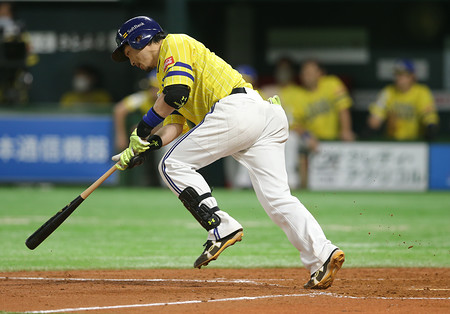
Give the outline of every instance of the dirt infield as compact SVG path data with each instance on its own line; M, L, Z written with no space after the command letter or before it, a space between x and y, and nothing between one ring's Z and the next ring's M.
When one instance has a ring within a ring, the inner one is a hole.
M399 268L342 269L331 288L324 291L316 291L306 290L302 287L308 276L303 268L279 269L227 269L207 268L178 270L170 269L85 271L64 271L6 272L0 273L0 311L46 313L182 313L323 313L327 312L414 313L450 313L450 280L449 269Z

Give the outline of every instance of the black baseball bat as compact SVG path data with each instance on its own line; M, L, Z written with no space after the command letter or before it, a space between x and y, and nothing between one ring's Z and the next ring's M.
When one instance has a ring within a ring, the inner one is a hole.
M90 186L72 201L53 216L31 235L28 238L25 243L27 247L31 250L35 249L39 245L52 233L64 222L85 199L98 187L111 175L114 173L117 168L114 165Z

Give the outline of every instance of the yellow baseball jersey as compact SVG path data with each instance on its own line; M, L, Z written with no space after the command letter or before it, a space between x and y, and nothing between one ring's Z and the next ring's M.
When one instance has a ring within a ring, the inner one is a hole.
M400 92L394 85L390 85L384 88L379 95L375 103L371 104L369 109L370 113L378 117L383 120L387 120L387 132L389 137L398 140L417 140L421 135L423 126L431 124L438 124L439 118L436 111L433 97L428 87L421 84L415 84L406 92Z
M284 109L288 118L291 127L295 126L294 113L297 106L299 106L301 99L299 98L301 93L301 88L298 84L291 83L287 85L280 88L279 92L279 96L281 100Z
M229 95L234 87L247 87L252 88L251 84L247 83L239 72L235 70L222 59L213 53L198 41L184 34L170 34L162 41L157 68L157 77L160 88L159 93L162 93L164 87L176 84L183 84L190 87L190 93L188 101L178 111L182 116L174 114L167 117L165 123L180 123L186 119L195 124L199 124L217 101Z
M152 107L156 100L149 91L139 91L124 98L122 101L129 112L133 112L139 110L143 115L147 113L150 108Z
M78 106L88 105L90 106L94 106L97 108L110 108L113 101L110 95L107 91L103 90L94 90L86 93L72 92L66 92L61 98L60 102L63 108L74 108Z
M345 86L338 77L330 75L321 77L315 90L311 91L301 87L297 93L298 103L293 109L294 120L293 125L298 125L315 135L318 139L327 140L333 140L338 139L340 128L339 112L352 106L352 101Z

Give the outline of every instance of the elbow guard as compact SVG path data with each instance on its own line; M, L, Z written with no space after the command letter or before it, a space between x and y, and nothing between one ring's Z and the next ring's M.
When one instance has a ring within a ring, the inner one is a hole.
M172 107L176 109L179 109L184 106L184 104L188 101L190 90L189 86L181 84L174 84L176 85L171 85L164 88L163 92L165 95L164 99L167 104Z
M147 138L150 134L153 128L146 123L142 120L141 120L138 125L137 128L137 135L141 138Z

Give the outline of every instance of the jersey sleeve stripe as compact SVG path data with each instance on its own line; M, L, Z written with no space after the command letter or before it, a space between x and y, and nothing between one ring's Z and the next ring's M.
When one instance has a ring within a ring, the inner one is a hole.
M180 75L181 76L185 76L189 78L193 81L194 81L194 76L186 72L182 71L170 71L170 72L166 74L163 80L164 80L168 77Z
M193 70L191 66L191 65L181 62L177 62L173 65L176 66L183 67L188 69L192 71Z

